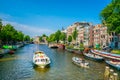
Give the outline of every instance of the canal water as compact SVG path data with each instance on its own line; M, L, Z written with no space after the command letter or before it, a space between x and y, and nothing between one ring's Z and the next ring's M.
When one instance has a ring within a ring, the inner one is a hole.
M16 54L11 55L7 54L2 58L0 60L0 80L103 80L105 65L107 65L103 62L97 62L84 58L86 59L90 64L90 68L82 68L77 66L72 63L72 57L76 56L78 57L85 58L83 56L82 55L70 53L69 52L57 49L52 49L50 48L46 45L40 45L38 46L39 50L41 50L45 52L50 58L52 62L50 65L51 66L44 69L41 69L35 66L34 65L32 61L33 54L36 50L37 49L35 44L29 44L19 49L14 53ZM119 75L120 73L119 71L116 71Z

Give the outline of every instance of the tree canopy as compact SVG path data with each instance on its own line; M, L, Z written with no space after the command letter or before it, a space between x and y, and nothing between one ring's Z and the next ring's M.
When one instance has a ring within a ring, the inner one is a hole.
M51 34L47 39L48 42L54 42L55 40L55 34Z
M78 34L76 27L72 34L74 40L76 40L76 39L78 35Z
M72 40L72 36L70 34L68 37L68 42L71 42Z
M60 39L61 31L59 29L55 34L55 39L57 42L58 43Z
M14 43L18 41L22 41L27 40L28 41L29 40L30 42L30 36L26 35L20 31L19 31L14 28L15 27L10 24L2 25L2 21L0 18L0 39L3 43L7 44L5 43L9 44L10 42L10 44ZM25 39L24 40L24 38L25 38Z
M25 35L27 36L24 36L24 41L30 41L31 40L29 35Z
M66 39L66 34L62 32L60 36L60 40L63 41L64 41L64 44Z
M120 0L112 0L110 4L109 4L102 10L100 14L102 22L102 23L108 27L108 32L112 32L110 31L118 33L119 35L120 31Z

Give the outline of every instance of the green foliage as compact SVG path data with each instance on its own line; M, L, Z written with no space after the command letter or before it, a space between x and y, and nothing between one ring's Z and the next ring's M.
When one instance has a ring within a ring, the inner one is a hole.
M30 37L31 36L28 35L24 36L24 41L30 41Z
M50 42L55 42L55 40L58 44L59 40L60 40L65 42L66 38L66 34L65 33L61 33L61 31L60 30L56 31L53 35L52 33L48 38L47 36L47 41Z
M1 32L2 24L2 19L0 19L0 30Z
M112 32L120 33L120 0L111 0L113 1L109 4L102 10L100 15L102 20L102 23L108 27L108 32L114 31Z
M42 37L47 37L47 35L45 34L43 34Z
M77 29L75 28L74 32L72 34L74 40L76 40L76 39L78 35Z
M24 39L24 34L20 31L18 31L17 34L18 37L17 38L18 41L23 41Z
M80 43L80 51L83 51L84 49L84 44L82 43Z
M55 34L55 39L57 42L58 43L60 39L61 31L59 29Z
M39 37L39 41L41 42L45 41L44 40L45 37L47 41L49 41L48 36L45 34L41 34L43 35Z
M69 45L68 47L67 45L67 49L73 49L75 47L73 45Z
M55 40L55 34L51 34L47 39L48 42L54 42Z
M72 36L69 35L68 40L68 42L71 42L72 40Z
M42 41L42 36L40 36L39 39L39 41Z
M7 24L3 26L2 24L2 20L0 18L0 40L2 40L2 42L7 43L11 43L19 41L23 41L24 39L24 35L21 31L17 31L11 24ZM27 35L25 40L30 40L30 37Z
M33 39L33 38L31 38L30 40L32 43Z
M16 32L16 31L12 25L8 24L4 26L3 26L1 31L2 37L1 39L5 41L9 41L14 40L15 37L14 36Z
M82 43L80 43L80 48L84 48L84 44Z
M120 50L112 50L111 53L118 54L120 54Z
M66 39L66 34L65 33L61 33L60 38L60 40L64 41L64 44Z

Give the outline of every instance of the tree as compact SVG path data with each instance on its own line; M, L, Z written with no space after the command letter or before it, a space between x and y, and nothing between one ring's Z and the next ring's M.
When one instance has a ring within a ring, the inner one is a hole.
M40 41L41 42L45 42L45 37L47 40L48 36L46 34L42 34L42 37L41 35L39 39Z
M68 42L71 42L72 41L72 37L73 36L69 35L68 40Z
M1 35L2 23L2 19L0 19L0 39L1 41L1 37L2 33Z
M115 32L119 34L120 32L120 14L119 16L120 12L120 0L112 0L110 4L109 4L102 10L100 14L102 22L102 23L108 27L108 32Z
M32 43L34 39L32 38L30 40Z
M39 41L42 41L42 36L40 36L39 39Z
M74 40L76 40L76 39L78 35L77 29L75 28L74 32L72 34Z
M55 40L55 34L51 34L47 39L48 42L54 42Z
M2 19L0 19L0 32L2 28Z
M20 31L18 31L17 34L18 38L17 36L17 41L23 41L24 39L24 34Z
M10 24L7 24L3 26L2 24L2 20L0 18L0 39L2 43L3 41L3 44L13 44L17 42L18 41L23 41L24 39L24 34L20 31L18 31L14 28L15 27ZM30 36L27 35L25 40L30 40Z
M30 41L30 37L31 36L28 35L24 36L24 41Z
M43 34L42 37L47 37L47 35L45 34Z
M55 39L57 42L58 43L60 39L61 31L59 29L55 34Z
M1 34L2 38L2 41L6 42L10 42L14 40L15 38L15 36L14 36L16 32L16 31L12 25L10 24L6 24L8 25L3 26L1 32L2 36Z
M61 33L60 38L60 40L64 41L64 44L66 39L66 34L65 33Z
M80 43L80 51L83 51L84 49L84 44L82 43Z

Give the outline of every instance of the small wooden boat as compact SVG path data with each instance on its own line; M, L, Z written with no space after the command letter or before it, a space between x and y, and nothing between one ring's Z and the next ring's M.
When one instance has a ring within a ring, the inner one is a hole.
M78 66L86 68L89 68L89 63L82 59L77 57L73 57L72 60L72 62Z
M104 60L103 57L100 56L95 54L89 53L84 53L83 55L88 58L96 61L103 61Z
M117 69L118 70L120 70L120 61L118 61L106 60L105 62L109 65Z
M36 51L34 54L33 59L33 63L41 68L43 68L50 64L51 63L50 59L44 52L40 51Z

